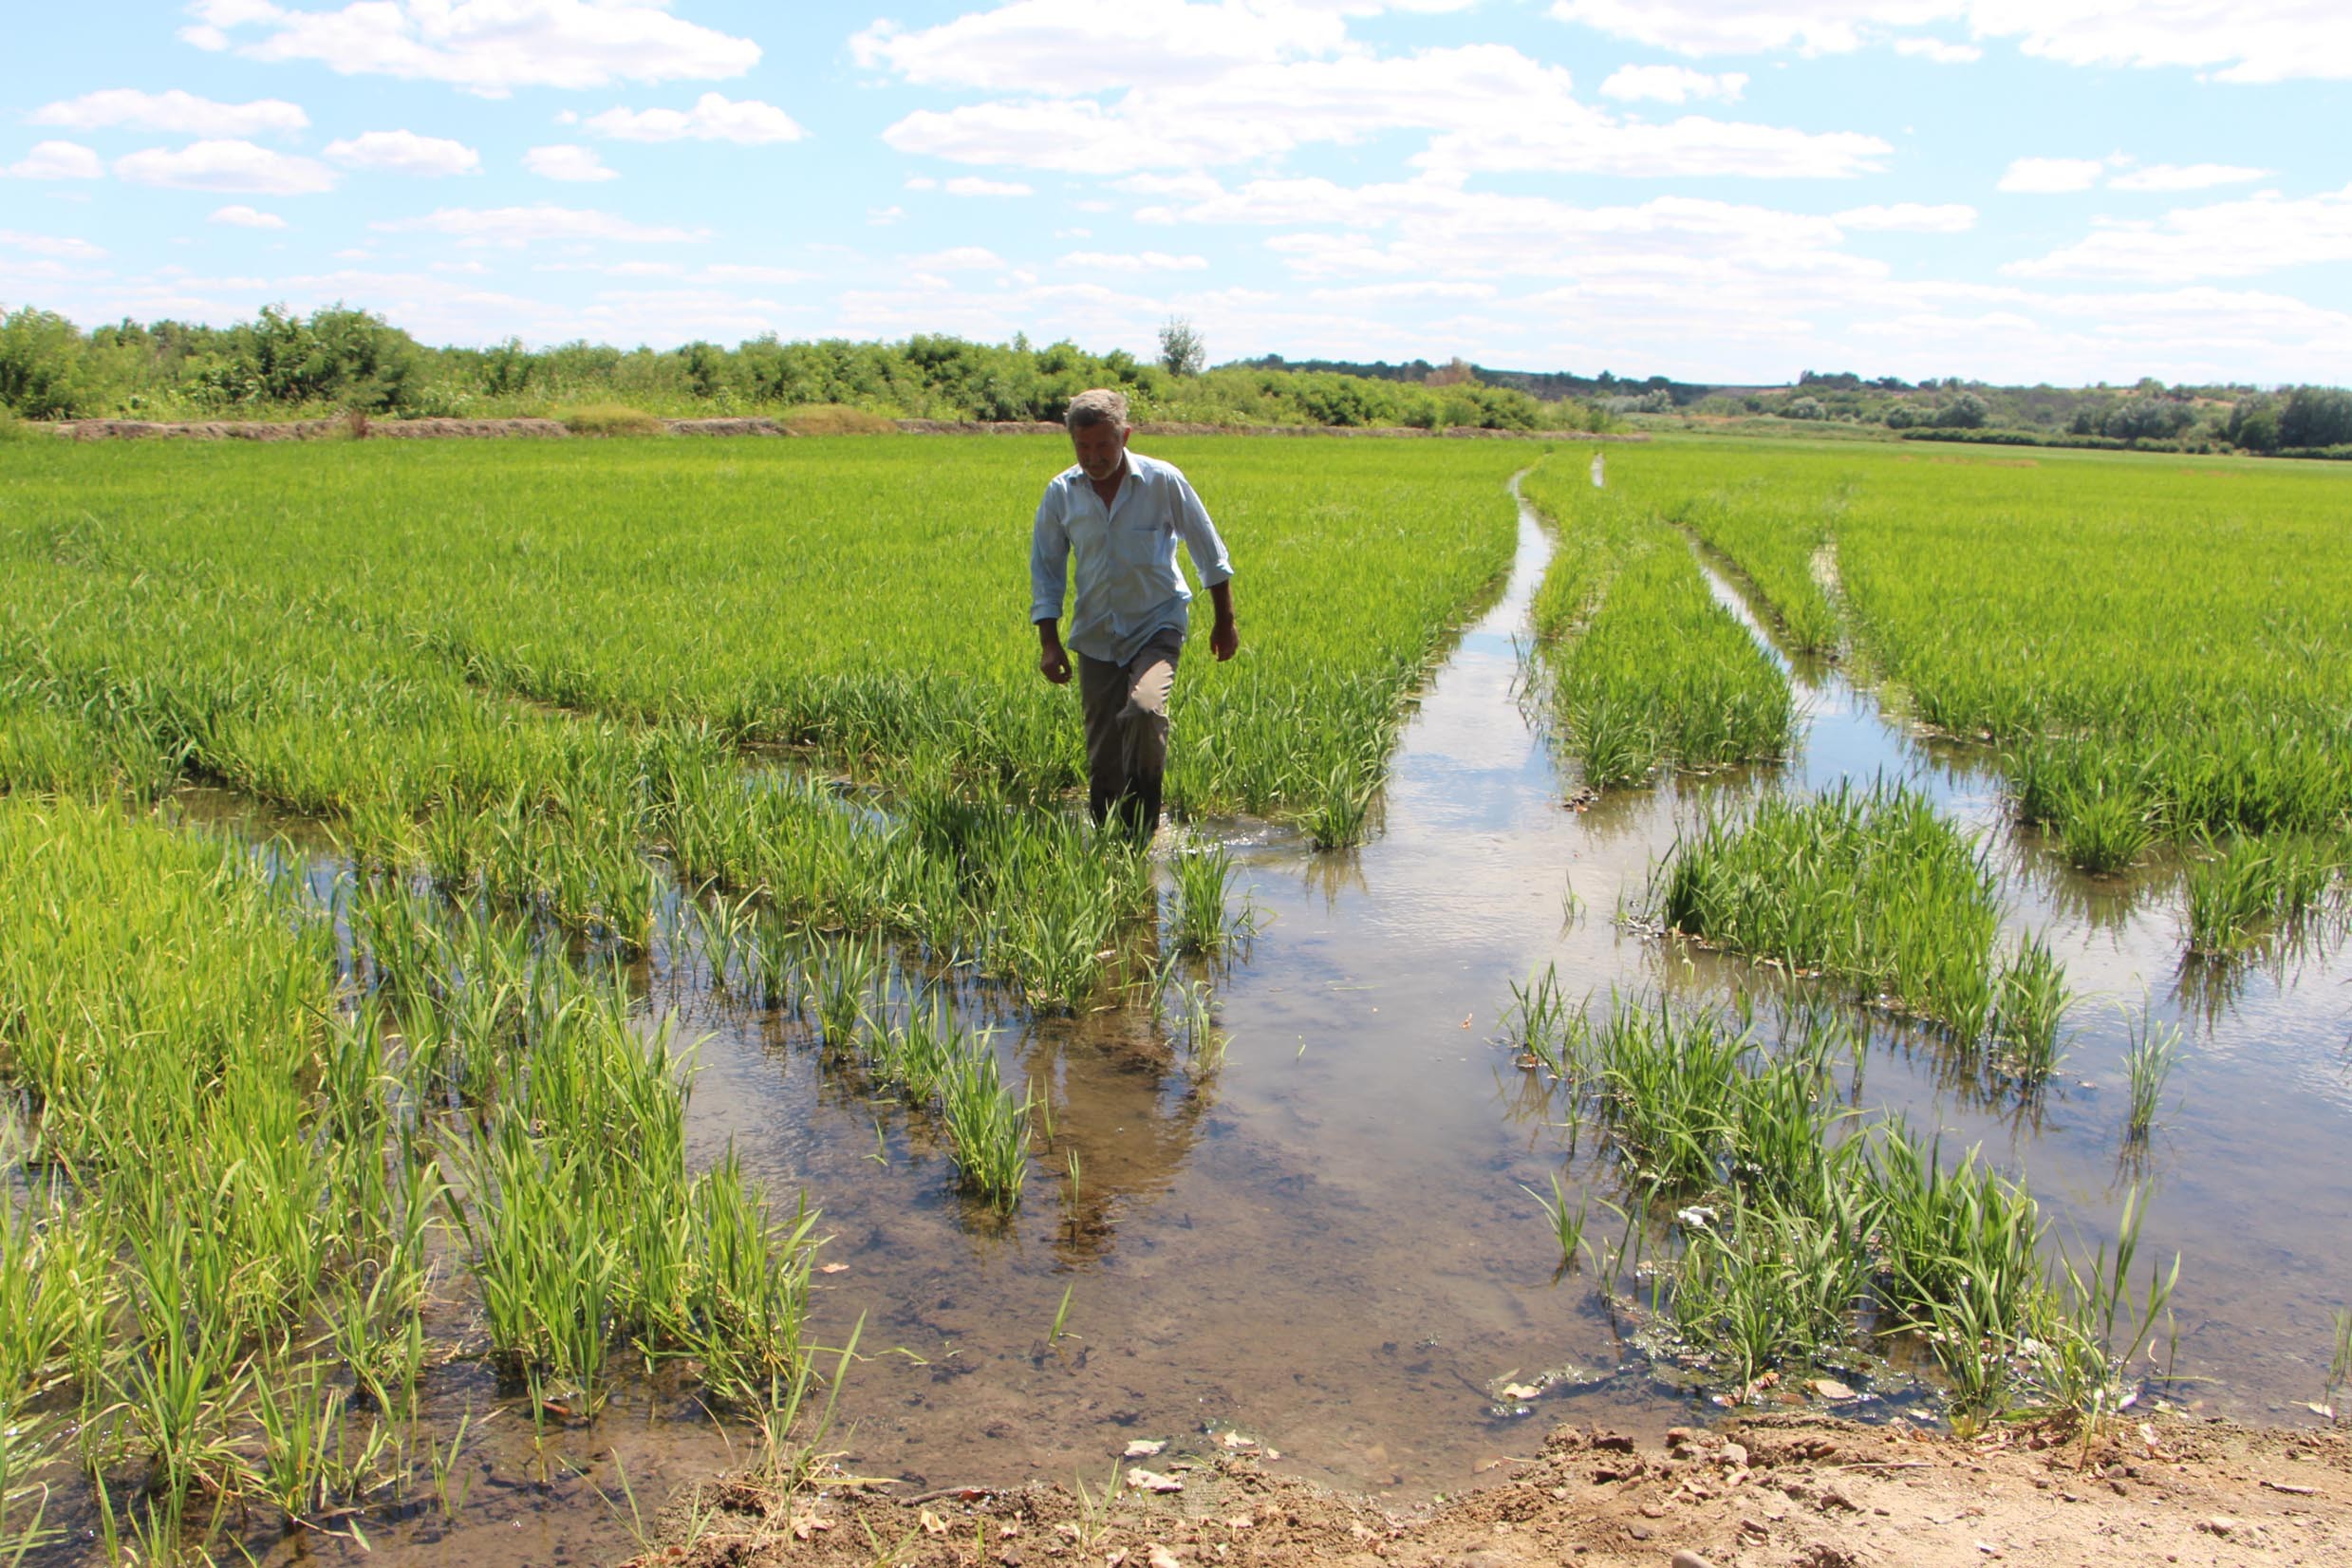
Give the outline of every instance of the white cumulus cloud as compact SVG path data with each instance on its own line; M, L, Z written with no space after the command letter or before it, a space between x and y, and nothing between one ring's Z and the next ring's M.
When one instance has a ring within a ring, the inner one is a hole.
M120 87L98 91L39 106L28 117L33 123L83 130L122 128L215 138L238 138L300 132L310 124L307 113L295 103L272 98L239 103L219 103L175 88L159 94Z
M2100 220L2087 236L2046 256L2009 264L2002 271L2015 276L2089 278L2175 284L2212 278L2243 277L2292 267L2352 262L2352 184L2339 191L2295 200L2268 192L2246 199L2176 210L2155 221Z
M1001 269L1005 264L996 253L986 248L975 246L961 246L912 258L908 264L915 268L935 271L967 271Z
M327 9L298 9L260 0L197 0L190 9L198 19L180 35L201 48L232 48L259 61L316 61L343 74L375 74L448 83L484 95L500 96L519 87L591 88L618 83L727 79L744 74L762 58L757 44L675 16L670 0L363 0Z
M36 256L65 260L97 260L107 254L103 249L78 238L32 234L0 229L0 246Z
M1923 29L1961 25L1976 40L2011 40L2026 54L2072 65L2208 70L2226 83L2263 83L2296 79L2352 80L2352 11L2328 0L2163 0L2160 4L2128 5L2113 0L1554 0L1550 15L1628 40L1693 56L1794 50L1809 54L1845 52L1888 41L1932 60L1959 61L1973 57L1973 46L1944 43Z
M477 151L453 140L429 137L402 129L367 132L354 138L331 141L324 150L324 156L347 167L367 171L427 177L443 177L478 172L481 162Z
M2108 182L2111 189L2145 192L2176 192L2205 189L2227 184L2248 183L2267 177L2272 172L2262 168L2209 163L2182 165L2157 164L2137 168L2112 177Z
M1979 215L1974 208L1962 204L1940 204L1899 203L1853 208L1835 215L1835 220L1841 228L1852 230L1951 233L1966 232L1973 228Z
M287 228L286 220L279 215L260 211L249 205L233 204L219 208L210 215L208 221L215 224L261 230L282 230Z
M887 21L877 22L849 40L853 56L863 67L888 70L917 85L1068 96L1105 92L1141 82L1168 86L1205 81L1235 68L1335 51L1346 42L1345 20L1338 7L1308 5L1150 3L1103 4L1096 0L1017 0L913 32Z
M1314 144L1352 144L1399 131L1422 131L1432 137L1416 165L1462 175L1506 170L1605 173L1630 177L1680 176L1841 177L1876 169L1891 148L1877 138L1857 133L1816 133L1689 117L1662 126L1624 121L1573 98L1569 74L1503 45L1475 45L1384 57L1366 52L1241 65L1190 78L1151 76L1110 102L1085 97L1026 96L911 113L885 130L885 141L902 152L961 161L1105 175L1254 162Z
M112 167L117 178L135 184L225 193L290 196L320 194L332 189L338 180L334 171L310 159L269 150L247 140L201 140L177 149L150 148L117 159Z
M1898 39L1893 46L1898 54L1924 59L1935 64L1962 65L1974 63L1982 59L1984 50L1977 46L1955 43L1933 37L1916 36Z
M1600 84L1601 95L1625 101L1653 100L1677 105L1692 99L1720 99L1735 103L1741 96L1749 78L1742 73L1711 74L1678 65L1629 65L1618 68Z
M2022 158L2012 161L1997 182L1998 191L2030 194L2067 194L2093 189L2104 174L2106 165L2100 159L2044 158Z
M942 189L948 195L965 197L1017 197L1034 195L1034 188L1026 183L1003 181L973 177L955 177L944 181Z
M773 285L793 284L809 281L813 275L804 271L768 266L735 264L713 264L701 269L701 279L715 283L740 283Z
M616 108L587 119L585 128L595 134L618 140L657 142L685 140L720 140L749 144L793 141L803 138L808 133L781 108L756 101L731 101L717 93L704 93L689 110Z
M1204 271L1210 265L1206 257L1195 254L1174 254L1154 251L1131 253L1120 253L1097 252L1075 252L1063 255L1056 264L1058 268L1076 271L1133 272Z
M0 168L0 177L44 180L96 179L103 177L103 162L93 149L58 140L36 143L23 159Z
M596 150L577 144L554 144L531 148L522 159L528 172L542 177L568 182L603 182L620 177L617 172L605 165Z
M659 225L643 225L613 213L572 209L543 205L489 209L448 208L419 217L376 222L370 227L384 233L419 232L444 234L468 242L513 247L551 241L610 241L655 244L696 243L707 237L706 232Z

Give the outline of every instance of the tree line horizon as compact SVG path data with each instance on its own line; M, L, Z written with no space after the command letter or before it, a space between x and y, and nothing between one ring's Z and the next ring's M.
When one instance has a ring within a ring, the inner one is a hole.
M0 314L0 420L50 420L118 417L156 420L283 419L348 412L384 418L550 416L595 403L674 417L737 416L815 406L842 406L889 418L1056 421L1076 392L1100 384L1127 392L1140 420L1209 424L1596 431L1678 422L1768 421L1904 437L2026 444L2352 457L2352 391L2327 385L2172 384L2148 377L2129 386L2001 385L1961 377L1919 379L1805 370L1787 385L1745 385L1492 367L1467 362L1292 360L1276 353L1209 366L1202 335L1183 317L1163 326L1156 358L1087 350L1065 339L1039 347L1018 333L1001 345L925 333L897 341L751 338L731 348L701 340L661 351L575 341L532 349L516 337L487 347L429 346L378 314L338 303L303 316L278 305L226 327L167 320L81 327L60 314L26 305Z

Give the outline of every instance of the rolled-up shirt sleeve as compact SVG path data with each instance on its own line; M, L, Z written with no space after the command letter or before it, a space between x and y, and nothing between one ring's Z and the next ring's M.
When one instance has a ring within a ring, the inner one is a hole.
M1041 501L1034 523L1031 559L1032 603L1031 623L1061 619L1067 584L1069 542L1056 490L1050 486Z
M1179 477L1176 524L1204 589L1231 580L1233 572L1226 550L1205 509L1188 480Z

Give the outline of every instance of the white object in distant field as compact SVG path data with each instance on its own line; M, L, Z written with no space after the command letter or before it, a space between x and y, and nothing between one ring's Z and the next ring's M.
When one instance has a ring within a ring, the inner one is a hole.
M1591 468L1591 481L1594 488L1605 488L1604 456L1596 452L1592 459Z

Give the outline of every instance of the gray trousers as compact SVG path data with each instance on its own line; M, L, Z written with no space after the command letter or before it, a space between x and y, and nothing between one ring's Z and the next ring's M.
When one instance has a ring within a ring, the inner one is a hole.
M1170 628L1155 634L1129 663L1120 664L1077 655L1089 776L1090 812L1099 826L1115 812L1121 828L1139 840L1148 841L1158 826L1169 731L1167 706L1182 648L1182 633Z

